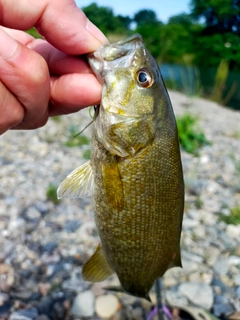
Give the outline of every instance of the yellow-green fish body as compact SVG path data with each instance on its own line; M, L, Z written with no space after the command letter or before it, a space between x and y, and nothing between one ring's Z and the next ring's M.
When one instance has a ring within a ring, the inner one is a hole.
M103 85L103 91L101 105L97 108L93 128L91 160L68 176L59 188L59 196L84 196L93 193L95 212L95 219L101 240L101 244L97 249L95 253L86 263L83 268L83 277L89 281L102 281L116 271L124 291L136 296L148 298L148 293L157 277L162 276L168 268L175 266L181 266L180 249L180 239L184 200L184 186L177 131L175 120L170 101L162 80L158 65L143 45L142 38L137 34L125 40L117 43L104 46L89 56L90 65Z

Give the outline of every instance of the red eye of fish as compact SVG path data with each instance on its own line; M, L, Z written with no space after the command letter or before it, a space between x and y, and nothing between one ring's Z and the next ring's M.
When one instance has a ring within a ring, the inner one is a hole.
M152 84L153 82L153 78L149 71L145 69L140 69L137 73L137 80L139 85L145 88L149 88Z

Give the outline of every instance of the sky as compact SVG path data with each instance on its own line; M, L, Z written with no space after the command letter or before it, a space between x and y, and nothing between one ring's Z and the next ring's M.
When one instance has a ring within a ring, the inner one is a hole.
M167 22L168 18L171 16L182 13L182 12L189 13L189 6L190 0L167 0L163 1L159 0L104 0L75 0L77 4L80 8L89 5L94 2L100 6L104 6L111 7L113 10L115 15L119 14L122 15L127 15L131 17L137 12L142 9L150 9L154 11L157 15L160 21Z

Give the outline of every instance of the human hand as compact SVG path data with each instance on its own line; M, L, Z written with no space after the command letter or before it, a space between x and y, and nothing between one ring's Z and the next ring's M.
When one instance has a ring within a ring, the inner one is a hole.
M44 125L47 121L49 116L75 112L84 107L99 103L101 96L101 86L93 74L84 57L75 57L95 50L108 41L99 30L89 21L81 10L77 8L73 0L26 0L0 0L0 9L5 13L0 15L0 25L5 26L0 28L0 135L9 129L33 129ZM33 25L47 40L35 39L21 30L26 30L32 27ZM15 30L9 28L20 29Z

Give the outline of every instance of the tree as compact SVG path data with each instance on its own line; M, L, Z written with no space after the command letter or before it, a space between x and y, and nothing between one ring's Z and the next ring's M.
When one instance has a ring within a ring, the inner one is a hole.
M240 35L240 0L191 0L190 4L193 17L198 18L204 18L206 26L205 31L204 29L204 34L212 34L220 32L232 32Z
M113 33L125 33L129 28L131 21L131 19L127 16L115 16L112 9L108 7L99 6L95 3L93 3L88 6L83 8L82 9L87 16L102 32L106 34Z
M179 24L185 27L189 27L193 24L193 20L191 15L184 13L180 13L182 14L175 15L170 17L168 21L168 24Z
M145 9L138 11L134 16L133 21L136 22L138 28L139 27L140 27L147 24L157 23L160 21L158 21L156 13L152 10Z
M239 51L240 47L239 45L240 41L240 0L191 0L191 6L192 16L197 19L203 18L205 23L194 39L194 43L196 55L195 61L197 65L206 66L218 67L222 60L227 61L230 69L240 69L240 55Z

